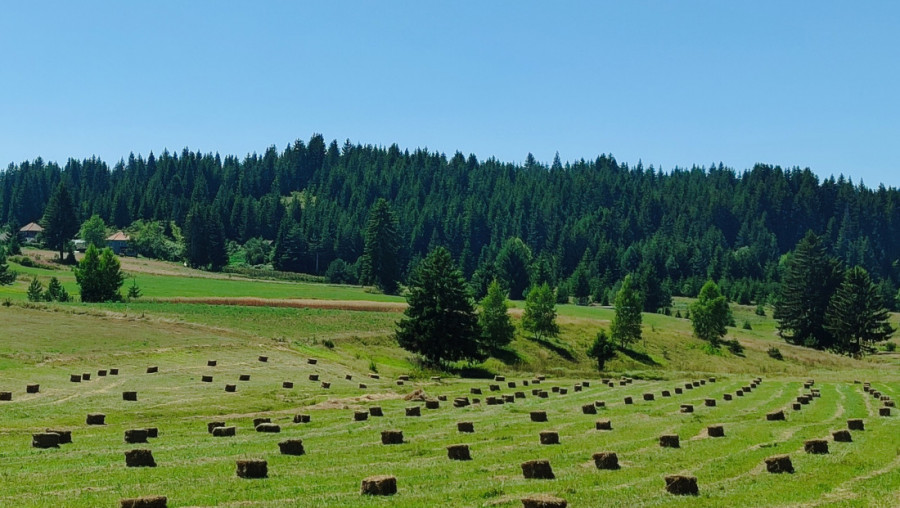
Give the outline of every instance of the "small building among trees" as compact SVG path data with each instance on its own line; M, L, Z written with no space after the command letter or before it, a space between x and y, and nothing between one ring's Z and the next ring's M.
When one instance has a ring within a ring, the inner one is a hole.
M130 237L122 231L119 231L114 234L106 238L107 246L117 255L127 254Z
M37 242L38 235L43 232L43 228L39 224L32 222L19 229L19 233L23 243L28 244L32 244Z

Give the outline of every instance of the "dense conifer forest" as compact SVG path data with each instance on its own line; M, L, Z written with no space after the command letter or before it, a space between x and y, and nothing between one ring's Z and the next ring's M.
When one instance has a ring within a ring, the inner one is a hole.
M271 262L278 268L356 281L370 212L380 197L386 199L398 223L402 277L434 248L445 246L481 295L496 274L503 280L503 265L524 264L531 283L541 283L589 294L594 301L608 301L626 274L634 274L651 308L671 295L696 296L707 279L716 279L727 298L740 303L773 302L788 254L810 229L820 236L829 253L848 266L862 265L873 276L886 303L894 306L900 274L900 192L893 188L870 188L843 177L821 180L808 169L759 165L742 172L718 164L662 172L651 166L623 164L610 155L562 164L557 156L549 167L528 156L522 165L456 153L451 156L429 151L325 141L320 134L305 142L299 140L280 151L275 147L242 158L184 151L129 157L113 165L99 159L69 160L63 165L39 159L13 164L0 174L0 221L17 227L41 219L49 199L60 182L67 186L77 209L79 224L96 213L114 228L134 230L154 223L173 241L182 236L209 235L230 245L230 250L263 251L256 261ZM206 256L214 269L225 263Z

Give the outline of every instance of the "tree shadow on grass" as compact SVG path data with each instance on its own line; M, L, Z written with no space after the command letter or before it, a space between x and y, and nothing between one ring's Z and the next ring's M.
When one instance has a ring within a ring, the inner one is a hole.
M660 364L647 354L643 352L639 352L628 348L623 347L619 347L618 351L631 359L643 364L651 366L659 366Z
M554 352L563 358L569 361L574 361L575 359L574 355L568 346L562 344L554 340L543 338L528 337L530 340Z
M522 362L523 359L518 352L513 349L506 347L491 349L490 356L502 362L506 365L513 365Z

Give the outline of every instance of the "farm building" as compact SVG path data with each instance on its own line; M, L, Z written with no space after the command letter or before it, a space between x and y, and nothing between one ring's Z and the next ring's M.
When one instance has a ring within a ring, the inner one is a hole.
M128 250L128 243L130 239L126 234L121 231L119 231L112 235L107 238L107 244L113 251L117 255L121 255Z
M39 234L44 230L38 223L32 222L25 226L20 229L19 232L23 242L27 244L30 243L35 243Z

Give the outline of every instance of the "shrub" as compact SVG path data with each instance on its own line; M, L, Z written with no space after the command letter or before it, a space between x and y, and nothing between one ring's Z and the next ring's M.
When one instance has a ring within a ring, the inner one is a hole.
M330 339L324 339L322 343L324 346L330 349L333 349L335 346L334 342Z
M369 370L374 373L378 373L378 369L376 363L373 361L375 360L370 360L369 365Z
M892 342L888 342L884 344L884 350L888 352L892 352L896 351L897 346L896 343Z
M748 321L750 320L744 320L742 328L745 330L752 330L752 327L750 322Z
M769 356L774 359L779 360L783 360L783 356L779 349L778 348L773 346L774 347L770 347L767 351L768 356Z
M743 345L735 339L729 341L725 341L725 343L732 354L739 356L743 355L744 351Z
M765 317L764 316L766 315L765 310L765 309L762 303L759 303L757 306L755 311L756 315Z

